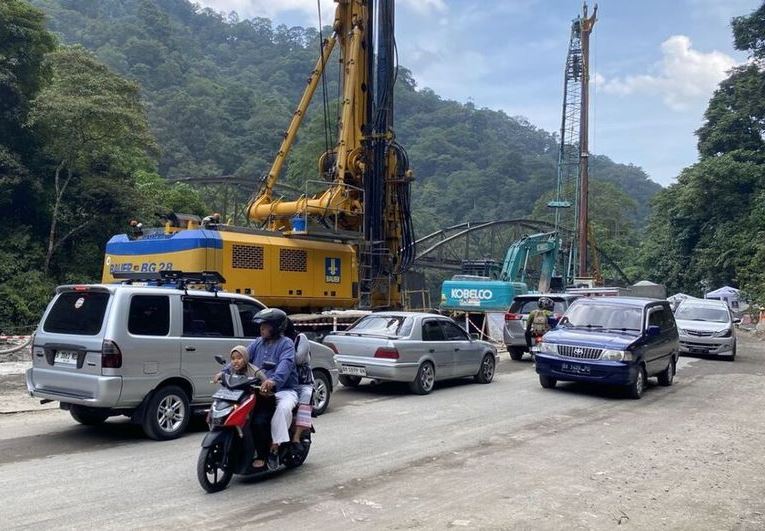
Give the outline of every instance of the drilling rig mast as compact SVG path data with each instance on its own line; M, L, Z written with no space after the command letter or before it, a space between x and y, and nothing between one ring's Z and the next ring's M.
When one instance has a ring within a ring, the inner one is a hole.
M564 276L567 283L572 283L576 277L582 278L590 276L587 264L587 257L589 228L588 211L589 176L588 125L589 88L589 38L596 21L597 5L593 9L592 15L588 17L588 8L585 2L582 15L572 21L570 40L564 74L564 89L557 174L556 198L547 205L555 210L555 219L556 231L563 226L575 227L575 234L570 245L565 267Z

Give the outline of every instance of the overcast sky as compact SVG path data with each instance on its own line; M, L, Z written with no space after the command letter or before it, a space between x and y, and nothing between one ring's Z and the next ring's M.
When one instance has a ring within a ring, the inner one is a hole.
M673 182L681 169L697 160L695 130L701 125L705 107L714 90L729 69L747 58L733 49L729 22L731 17L750 13L760 5L760 0L601 0L592 43L591 152L610 156L614 161L639 165L656 181L665 185ZM443 97L524 116L534 124L549 131L557 131L560 122L563 72L571 21L581 10L581 0L398 0L396 36L401 64L412 70L419 87L429 87ZM264 16L288 25L318 25L317 0L196 0L221 12L237 11L243 17ZM330 21L335 5L331 0L321 0L324 22Z

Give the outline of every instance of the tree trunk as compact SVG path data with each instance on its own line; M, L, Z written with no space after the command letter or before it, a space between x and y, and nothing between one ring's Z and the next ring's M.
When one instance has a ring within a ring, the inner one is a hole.
M56 248L55 240L58 218L60 207L65 190L72 177L72 173L71 169L67 169L67 176L62 185L61 183L60 174L66 163L63 159L56 168L54 179L55 195L50 228L49 237L46 255L43 271L46 276L49 274L51 260Z

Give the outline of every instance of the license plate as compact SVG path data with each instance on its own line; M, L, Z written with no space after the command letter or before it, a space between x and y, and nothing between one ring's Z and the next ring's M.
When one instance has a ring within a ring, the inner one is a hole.
M79 354L73 351L57 351L55 355L54 362L56 364L71 366L76 366L78 362L78 358Z
M340 370L341 373L347 375L362 376L366 376L366 370L364 367L341 365Z
M701 354L705 354L709 353L709 350L705 348L691 348L690 351L692 353Z
M586 375L590 374L591 367L584 365L566 363L561 364L561 371L570 373Z
M216 391L212 396L212 398L217 399L229 401L237 401L240 399L244 392L243 390L234 390L223 388Z

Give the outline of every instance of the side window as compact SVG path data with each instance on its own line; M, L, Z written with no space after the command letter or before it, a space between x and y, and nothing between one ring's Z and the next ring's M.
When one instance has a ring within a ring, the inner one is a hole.
M243 332L243 336L249 338L256 338L260 336L259 326L252 323L252 318L264 308L254 303L236 301L236 304L238 313L242 324Z
M648 326L657 326L663 329L664 320L663 317L663 313L661 309L655 307L648 310L649 311Z
M453 323L446 321L440 321L441 324L444 330L445 337L447 341L464 341L468 340L468 338L464 331L458 326Z
M671 310L668 306L664 306L662 312L663 316L662 317L663 323L662 330L668 331L674 329L675 325L674 316Z
M234 337L234 332L229 300L220 298L194 298L190 297L183 300L183 335L197 337Z
M423 323L422 328L422 337L423 341L444 341L444 335L443 330L437 320L428 320Z
M128 321L128 329L129 333L134 335L165 336L169 333L170 317L168 296L142 295L136 295L131 298Z

